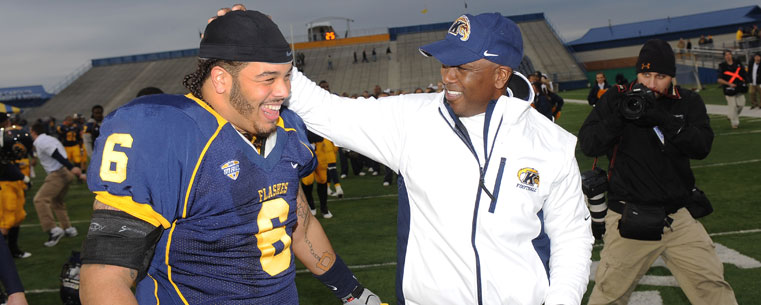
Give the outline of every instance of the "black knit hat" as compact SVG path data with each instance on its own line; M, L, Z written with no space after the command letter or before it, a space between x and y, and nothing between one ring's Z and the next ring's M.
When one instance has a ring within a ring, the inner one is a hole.
M291 48L275 23L267 16L257 11L246 10L248 11L233 11L215 19L207 25L200 46L199 57L248 62L286 63L292 61L293 57Z
M674 77L676 70L674 53L671 46L666 41L658 39L653 39L647 41L643 46L640 51L636 66L636 73L650 72L661 73Z

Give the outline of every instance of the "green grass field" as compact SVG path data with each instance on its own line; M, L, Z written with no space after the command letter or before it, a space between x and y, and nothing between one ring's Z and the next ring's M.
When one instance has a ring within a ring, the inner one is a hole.
M756 260L761 260L761 198L761 183L756 183L761 176L761 119L742 118L741 129L733 130L722 116L710 116L716 136L711 154L707 159L692 162L698 185L706 191L714 206L716 212L701 220L710 234L715 234L714 241ZM361 282L391 304L395 304L396 221L397 202L395 186L383 187L381 176L350 177L341 181L347 196L341 200L331 200L330 205L334 218L326 220L320 218L336 250L352 268ZM60 266L68 259L70 251L79 249L88 226L93 197L84 184L73 184L67 197L69 214L81 234L75 238L64 238L56 247L46 248L42 244L48 236L40 230L31 199L41 183L42 177L37 177L33 188L27 195L26 209L29 214L23 224L21 232L21 244L23 249L34 254L29 258L16 261L31 304L61 304L58 294ZM761 281L761 269L743 269L725 262L725 275L735 291L739 304L758 304L761 296L758 285ZM308 273L303 272L304 267L298 264L297 282L301 304L341 304L332 294ZM586 105L566 104L559 124L575 135L591 107ZM679 287L639 286L637 291L659 291L664 304L690 304ZM576 151L581 170L589 169L593 161ZM656 267L650 270L650 275L668 275L668 269ZM599 260L600 244L594 248L593 259ZM563 95L570 99L573 91ZM744 234L739 230L755 230ZM580 99L586 99L585 91ZM588 295L593 283L589 284ZM39 167L36 173L43 173Z

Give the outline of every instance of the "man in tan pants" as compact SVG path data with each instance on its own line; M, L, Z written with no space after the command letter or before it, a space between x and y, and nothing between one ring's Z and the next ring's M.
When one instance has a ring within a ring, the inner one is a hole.
M661 39L648 40L640 51L637 64L637 79L632 87L611 89L598 102L579 131L579 141L583 154L594 157L607 155L610 161L607 194L609 211L604 215L605 231L599 265L595 275L595 284L587 304L627 304L638 282L658 257L662 257L691 303L710 305L718 304L727 305L737 304L732 288L723 276L724 271L711 239L702 224L695 219L706 215L705 210L695 209L703 193L695 190L695 179L689 164L689 159L704 159L710 153L714 136L704 103L697 93L671 85L676 72L674 53L670 45ZM632 111L630 101L632 94L650 102L644 112ZM586 194L591 198L599 194Z
M66 158L66 152L60 142L55 138L45 134L45 126L39 123L32 125L30 133L41 164L44 169L48 174L34 198L34 204L43 230L49 234L49 239L43 244L48 247L55 246L64 235L72 237L78 234L77 230L70 223L65 204L63 200L68 190L69 186L76 176L85 179L80 168L72 165ZM56 217L60 223L60 227L55 224Z

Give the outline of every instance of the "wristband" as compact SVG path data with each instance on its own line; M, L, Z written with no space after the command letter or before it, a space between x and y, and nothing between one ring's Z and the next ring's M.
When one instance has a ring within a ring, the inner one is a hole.
M360 284L351 271L345 264L337 254L336 256L336 260L330 269L322 275L314 275L317 279L325 285L335 294L337 298L342 299L351 295L356 288L361 286Z

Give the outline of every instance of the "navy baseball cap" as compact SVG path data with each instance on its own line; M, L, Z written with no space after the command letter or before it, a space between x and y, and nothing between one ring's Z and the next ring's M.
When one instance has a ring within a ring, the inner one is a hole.
M232 11L210 22L207 26L200 44L199 57L248 62L286 63L291 62L293 58L291 48L277 26L268 16L256 11L246 10L248 11Z
M518 27L514 22L498 13L485 13L474 16L469 14L463 15L456 19L449 29L445 39L424 46L419 49L424 56L433 56L443 64L449 66L457 66L475 61L484 58L497 64L514 68L518 68L523 56L523 43L521 33Z

